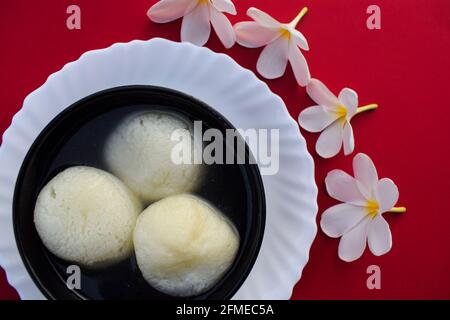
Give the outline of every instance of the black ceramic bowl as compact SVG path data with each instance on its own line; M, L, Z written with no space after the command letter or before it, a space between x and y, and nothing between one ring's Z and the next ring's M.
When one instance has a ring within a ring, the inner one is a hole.
M206 104L180 92L160 87L146 86L125 86L98 92L77 102L58 115L40 134L29 151L20 170L15 190L13 209L13 217L16 241L24 263L32 278L45 296L51 299L176 299L152 288L143 278L137 266L134 256L113 266L99 270L90 270L81 268L81 290L67 288L66 282L71 273L66 270L72 263L59 259L48 251L41 242L34 225L33 216L36 199L43 186L58 173L68 167L76 165L85 165L105 169L102 154L103 142L119 121L131 112L149 110L156 110L181 114L192 120L202 120L204 129L216 128L223 132L234 127L225 118ZM264 232L265 218L265 201L262 180L256 164L217 165L208 166L201 186L194 193L204 198L220 209L235 225L240 235L240 248L233 264L229 270L217 284L205 293L187 299L230 299L248 276L258 254ZM245 145L247 158L251 156L248 146Z

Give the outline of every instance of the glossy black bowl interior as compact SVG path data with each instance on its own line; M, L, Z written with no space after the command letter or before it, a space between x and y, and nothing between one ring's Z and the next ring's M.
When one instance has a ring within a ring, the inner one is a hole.
M81 269L81 290L69 290L66 283L69 274L66 269L71 263L57 258L44 247L36 231L33 220L33 215L36 199L43 186L58 173L69 166L86 165L103 169L102 142L119 121L132 112L146 110L156 110L181 114L193 120L202 120L204 129L216 128L222 131L233 127L224 117L202 102L182 93L165 88L149 86L125 86L98 92L77 102L58 115L43 131L36 140L26 156L18 177L14 196L13 215L16 241L23 260L32 278L43 293L50 299L175 299L152 288L143 278L136 264L134 256L116 265L100 270ZM221 210L234 224L240 233L240 249L232 266L219 283L205 293L187 299L229 299L238 290L250 271L258 254L264 232L265 216L265 201L262 180L256 164L216 165L208 166L203 184L195 193L209 201ZM252 156L246 146L247 157Z

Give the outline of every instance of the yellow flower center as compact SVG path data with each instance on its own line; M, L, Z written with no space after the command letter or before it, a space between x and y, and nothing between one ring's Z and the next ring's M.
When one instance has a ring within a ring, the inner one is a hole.
M198 2L198 4L202 5L203 4L204 5L209 3L209 0L197 0Z
M338 105L336 111L335 111L338 116L341 117L345 117L347 115L347 111L346 107L342 105Z
M281 35L281 37L286 38L284 39L290 40L291 36L291 34L288 30L284 28L280 28L279 31Z
M346 120L347 112L347 111L346 107L340 104L338 104L336 109L335 112L338 118L338 119L342 125L344 125Z
M372 219L376 217L377 214L379 209L379 205L377 201L375 200L368 200L366 205L366 209L367 215L371 217Z

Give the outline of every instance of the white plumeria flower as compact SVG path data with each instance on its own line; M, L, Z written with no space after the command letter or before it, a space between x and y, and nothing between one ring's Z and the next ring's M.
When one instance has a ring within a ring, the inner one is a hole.
M327 190L330 196L344 203L328 208L322 215L320 223L323 232L333 238L341 237L339 245L338 254L341 259L348 262L358 259L364 252L367 242L372 253L377 256L387 253L392 248L392 239L389 226L382 214L386 212L406 212L406 207L393 207L397 202L399 195L398 189L392 180L385 178L378 180L377 171L371 159L363 153L358 153L353 160L354 178L342 170L334 170L329 172L325 180Z
M252 7L248 9L247 15L255 21L251 21L237 23L234 27L236 34L236 41L241 45L250 48L255 48L265 46L257 62L257 71L264 77L268 79L273 79L281 77L284 73L289 60L298 84L302 86L306 86L311 78L307 62L299 48L307 51L309 48L306 38L299 31L295 29L298 23L307 12L308 8L303 8L294 20L287 24L281 23L261 10Z
M344 154L348 155L352 153L355 145L353 131L350 121L354 115L369 110L378 108L378 104L371 104L358 108L358 95L354 90L347 88L342 89L337 98L321 81L312 78L306 89L308 94L317 105L307 108L300 113L298 120L301 127L310 132L322 132L319 137L316 144L316 151L322 158L330 158L338 154L343 144Z
M235 42L235 34L232 26L230 22L223 12L235 15L236 11L234 4L231 0L161 0L155 4L148 10L147 15L152 21L159 23L166 23L177 19L183 17L181 29L181 41L185 41L190 42L199 46L203 46L208 41L210 34L212 25L218 37L225 47L229 48L233 46Z

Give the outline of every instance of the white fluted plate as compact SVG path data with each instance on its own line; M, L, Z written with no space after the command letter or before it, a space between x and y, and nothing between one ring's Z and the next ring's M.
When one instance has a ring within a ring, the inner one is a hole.
M5 269L9 283L16 289L22 299L45 299L31 278L20 257L13 232L12 211L13 194L18 173L25 156L33 142L48 123L65 108L86 96L105 89L126 85L154 85L175 89L191 95L205 102L225 116L237 128L280 129L280 150L279 170L277 174L263 176L267 210L265 233L259 255L249 276L233 299L288 299L308 259L309 249L316 234L317 190L314 179L314 164L296 122L289 114L285 105L280 97L272 93L266 84L258 79L251 71L243 68L227 55L215 53L206 48L156 38L149 41L135 41L115 44L108 48L86 52L76 61L66 65L59 71L51 75L42 86L27 96L21 109L14 117L11 125L4 134L0 154L0 265Z

